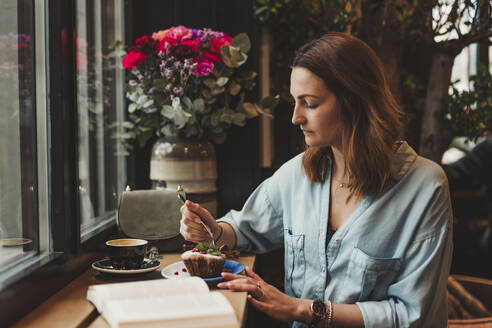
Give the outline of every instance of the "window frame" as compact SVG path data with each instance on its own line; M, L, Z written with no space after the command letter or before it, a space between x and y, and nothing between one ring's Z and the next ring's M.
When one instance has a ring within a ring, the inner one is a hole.
M46 45L44 58L35 58L35 67L48 67L44 74L45 87L41 89L43 74L38 78L36 73L36 120L47 124L38 126L38 161L43 161L45 165L38 166L37 172L39 189L39 211L46 219L40 221L39 230L42 241L40 245L41 255L25 261L25 268L6 286L0 286L0 303L5 305L4 311L0 311L0 322L8 326L13 324L90 267L90 264L105 255L104 241L118 235L116 221L105 225L81 239L78 188L78 173L77 168L78 150L76 75L74 40L76 6L75 0L35 0L33 10L36 41L35 47ZM121 12L126 22L128 13L124 1ZM128 167L125 162L123 170L126 174ZM43 33L37 26L45 27Z

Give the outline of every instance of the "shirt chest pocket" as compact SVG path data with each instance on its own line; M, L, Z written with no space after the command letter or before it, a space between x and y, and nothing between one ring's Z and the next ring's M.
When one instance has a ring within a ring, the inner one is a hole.
M386 299L388 287L392 284L400 268L401 262L399 258L376 258L368 255L358 248L354 248L352 252L338 301L345 303L354 303L358 301L376 301Z
M305 265L304 246L304 234L292 234L290 230L285 230L285 256L286 272L286 290L290 289L295 297L301 297L304 285L306 263Z

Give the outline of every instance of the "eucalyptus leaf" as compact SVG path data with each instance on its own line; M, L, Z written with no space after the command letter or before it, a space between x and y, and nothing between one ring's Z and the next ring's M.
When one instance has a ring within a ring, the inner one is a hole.
M137 100L136 103L139 107L143 106L143 104L147 102L148 98L146 95L140 95Z
M191 109L193 104L192 103L192 102L189 97L186 97L186 96L182 98L182 102L186 109Z
M238 48L244 53L248 53L251 47L251 43L249 38L247 34L245 33L240 33L234 37L231 43L231 45Z
M232 120L235 125L240 126L245 126L247 117L245 114L241 113L233 113L232 116Z
M230 67L231 68L236 67L230 56L225 56L227 55L222 54L222 60L226 66Z
M211 90L203 89L202 92L203 97L207 99L211 98L212 96L211 92L209 91Z
M267 108L274 109L279 103L280 99L279 95L274 96L276 97L270 96L268 96L260 100L259 105L263 108Z
M228 124L232 123L233 119L232 114L228 112L225 112L220 115L220 121L223 122L228 123Z
M138 106L134 103L131 103L128 107L128 112L130 113L134 113L136 111L137 107Z
M248 102L245 102L241 104L242 108L250 118L252 118L258 116L258 112L261 110L259 106L256 104Z
M143 111L148 114L156 112L158 109L157 107L151 106L153 107L149 107L143 108Z
M274 116L270 113L269 109L263 109L260 107L257 108L257 109L259 113L267 117L268 118L272 119L273 117Z
M134 128L135 124L134 126L134 123L128 121L124 121L123 123L122 121L122 127L130 129Z
M243 71L241 74L241 78L245 80L249 80L254 79L257 75L257 73L253 71Z
M173 120L176 125L177 128L179 129L183 128L191 116L192 115L188 113L184 111L183 111L181 107L177 108L174 108L174 120Z
M167 137L174 137L175 135L174 130L171 124L165 124L160 130L162 134Z
M223 87L218 87L220 88L215 88L211 90L213 92L211 92L213 96L215 96L224 92L225 90L225 88Z
M241 85L234 81L231 81L231 82L228 87L229 94L235 96L239 93L241 89Z
M216 81L215 81L212 79L206 79L203 81L203 85L204 84L211 89L215 88L216 86Z
M245 53L242 53L240 49L235 47L232 47L231 45L230 50L231 55L231 59L233 66L234 67L238 67L245 63L248 57Z
M171 120L174 118L174 111L173 107L172 107L168 105L163 105L160 113L165 117Z
M192 108L193 110L199 112L203 112L205 108L205 103L203 99L202 98L198 98L193 101Z
M142 104L143 109L144 108L146 108L151 106L154 102L154 100L150 99L146 101Z
M218 87L221 87L225 85L229 80L229 78L227 77L220 77L217 81L216 83Z
M210 122L211 126L214 127L218 125L219 123L219 115L218 113L214 113L211 115Z

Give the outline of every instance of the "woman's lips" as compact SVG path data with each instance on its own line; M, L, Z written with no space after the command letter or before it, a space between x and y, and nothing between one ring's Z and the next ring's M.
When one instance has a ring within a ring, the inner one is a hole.
M303 130L301 131L305 134L311 134L314 132L307 130Z

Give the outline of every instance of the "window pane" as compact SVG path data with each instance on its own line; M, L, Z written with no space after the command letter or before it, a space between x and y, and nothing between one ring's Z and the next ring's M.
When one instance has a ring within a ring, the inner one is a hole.
M124 157L119 154L119 144L115 136L117 123L123 121L123 88L122 71L120 67L120 59L114 55L114 50L115 41L121 40L122 32L122 1L78 0L76 4L77 15L76 30L78 125L78 149L79 193L82 239L93 232L99 226L114 217L118 204L119 197L124 185Z
M0 134L0 273L38 250L38 226L37 193L36 134L34 48L34 23L32 1L2 0L0 6Z

